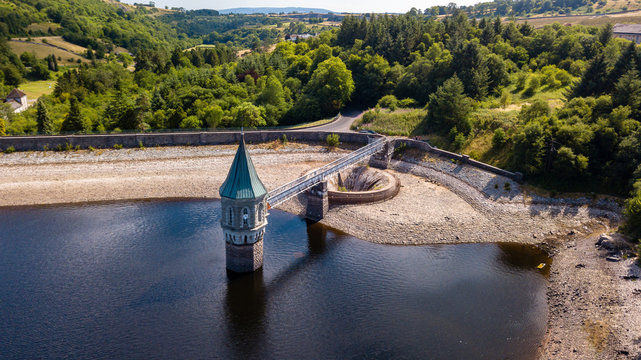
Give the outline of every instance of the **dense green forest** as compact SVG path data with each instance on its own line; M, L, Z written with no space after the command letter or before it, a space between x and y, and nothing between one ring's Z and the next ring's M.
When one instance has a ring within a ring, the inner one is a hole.
M428 8L423 11L424 15L434 16L452 14L457 10L463 11L472 16L528 16L540 14L551 14L594 13L598 9L606 5L607 1L603 0L596 1L592 0L492 0L494 1L480 2L474 5L457 7L455 3L451 3L446 6L435 6ZM413 9L414 13L420 10Z
M257 127L299 123L329 117L347 105L377 108L363 117L363 123L394 123L398 131L382 125L382 132L429 136L441 146L456 151L469 148L477 139L491 135L491 144L470 155L522 173L535 183L557 189L626 194L636 189L626 208L632 220L641 216L641 53L633 43L612 37L612 26L596 27L550 25L540 29L495 18L471 19L463 9L452 9L452 15L439 19L416 12L395 16L345 17L340 27L304 41L278 43L271 52L254 52L239 59L218 32L239 32L234 21L212 13L187 13L150 16L151 9L123 9L98 1L85 0L46 2L24 2L24 14L3 3L0 7L4 36L0 37L0 61L3 91L20 83L23 77L38 77L38 72L55 71L55 59L42 60L11 54L3 39L11 35L25 35L26 26L34 22L59 22L63 26L51 31L79 44L86 40L96 52L100 46L126 46L135 56L135 70L125 68L122 59L111 57L66 69L57 81L53 93L40 99L37 106L17 115L2 108L5 120L0 123L0 131L8 134L141 131L182 128ZM182 51L196 41L206 38L217 46ZM111 18L107 23L93 21L97 14ZM553 104L545 95L554 93L561 103ZM507 109L516 97L521 100L513 111ZM64 6L74 6L74 12L64 11ZM238 33L241 39L256 34ZM196 21L202 17L221 20Z

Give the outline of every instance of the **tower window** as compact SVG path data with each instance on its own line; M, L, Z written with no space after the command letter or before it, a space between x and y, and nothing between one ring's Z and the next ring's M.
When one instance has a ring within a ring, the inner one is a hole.
M228 211L228 223L229 225L233 225L233 211L231 207L230 207Z
M243 226L247 227L248 225L248 219L249 217L248 210L247 208L243 208L242 212L243 214L242 219L243 217Z
M259 204L258 217L259 222L263 222L264 218L264 206L261 202L261 204Z

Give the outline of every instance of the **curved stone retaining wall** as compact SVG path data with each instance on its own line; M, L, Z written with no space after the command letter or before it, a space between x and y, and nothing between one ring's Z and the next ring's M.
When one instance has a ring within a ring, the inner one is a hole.
M484 163L472 159L467 155L458 154L443 150L432 146L426 142L409 139L396 139L394 142L394 147L400 146L402 144L409 148L419 149L432 154L450 159L479 168L486 171L512 179L519 182L523 180L523 174L518 172L512 172Z
M388 178L388 182L386 186L380 189L371 191L357 192L328 191L328 196L330 205L356 204L369 203L387 200L397 195L400 189L400 181L390 174L385 172L379 172Z

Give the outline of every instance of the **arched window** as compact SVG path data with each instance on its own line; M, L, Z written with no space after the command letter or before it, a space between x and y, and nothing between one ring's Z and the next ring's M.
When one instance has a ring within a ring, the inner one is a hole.
M248 219L249 217L248 210L247 208L243 208L242 213L243 222L243 226L247 227L248 225Z
M263 203L261 203L259 204L258 215L258 220L259 222L263 222L264 218L264 207Z
M228 223L229 225L233 225L233 211L231 207L230 207L228 211Z

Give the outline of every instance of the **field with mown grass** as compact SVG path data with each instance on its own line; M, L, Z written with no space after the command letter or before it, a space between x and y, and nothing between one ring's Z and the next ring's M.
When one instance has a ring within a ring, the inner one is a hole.
M25 52L33 52L37 58L42 59L52 54L58 58L59 57L62 59L57 63L60 65L66 65L75 63L79 60L82 62L88 62L89 60L72 52L60 49L46 44L30 43L11 40L8 43L11 49L15 54L19 55Z
M81 55L86 53L87 48L66 41L60 36L48 36L44 37L32 37L30 41L36 43L50 44L64 49L70 52ZM28 41L29 38L16 38L12 40L17 40Z
M45 22L41 23L33 23L29 25L26 29L30 31L40 31L44 33L47 33L50 28L53 32L54 31L60 28L62 26L60 24L49 22Z
M55 87L56 80L52 78L48 80L30 81L20 84L19 89L26 93L29 100L33 100L37 99L41 96L46 95L52 93Z

